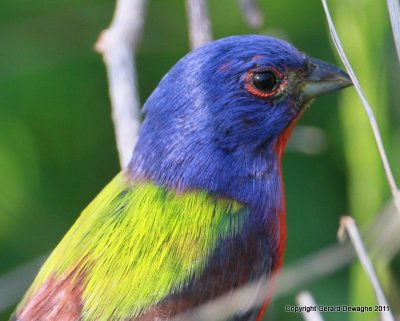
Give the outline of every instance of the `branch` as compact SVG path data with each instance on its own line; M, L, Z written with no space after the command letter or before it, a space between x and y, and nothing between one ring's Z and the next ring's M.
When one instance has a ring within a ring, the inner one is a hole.
M259 29L263 26L264 20L263 14L259 7L257 0L238 0L240 6L242 10L244 17L246 21L249 26L255 29Z
M312 296L309 292L305 291L303 291L296 296L297 305L300 307L315 307L317 306ZM323 321L322 315L317 311L302 311L303 318L307 321Z
M143 13L147 0L119 0L114 17L109 29L103 32L95 48L102 53L107 67L110 84L110 93L113 109L113 117L115 122L117 142L122 166L126 166L136 140L136 136L139 125L139 102L137 90L134 64L132 58L138 42L143 24ZM293 291L332 273L349 264L354 259L354 249L348 245L342 246L336 245L304 258L300 261L284 269L277 287L275 298ZM227 297L220 298L210 304L214 314L208 314L199 310L199 319L194 318L189 320L199 320L222 319L227 315L237 312L244 298L258 296L252 307L256 308L262 304L268 287L268 282L264 279L245 288L236 291ZM14 270L0 279L0 311L15 303L18 298L9 294L7 285L11 280L18 297L25 290L27 285L20 285L25 282L29 284L40 264L35 261ZM187 0L187 5L191 35L191 42L193 47L199 46L212 39L211 35L205 0ZM388 234L383 227L377 228L373 226L377 241L372 246L379 246L382 254L387 249L381 244L394 237L384 238L389 234L397 235L398 229L392 229ZM193 39L203 32L202 40ZM398 250L398 247L391 250L390 254ZM396 205L399 199L395 197ZM328 23L330 18L328 11ZM397 188L394 184L397 193Z
M351 247L344 245L335 245L308 256L283 269L276 286L276 290L273 298L281 297L290 293L322 278L327 276L349 264L354 259L354 252ZM17 302L37 273L39 268L45 257L44 256L33 261L27 263L0 277L0 313ZM197 319L192 315L193 319L189 318L179 318L181 320L214 320L215 314L224 316L226 314L233 313L238 311L238 306L237 302L243 302L245 298L257 296L258 300L252 306L257 307L261 305L264 301L268 286L267 282L264 280L260 283L256 283L242 289L235 291L236 297L224 297L215 303L213 301L211 308L201 307L208 311L200 310L197 311L201 316ZM224 302L219 307L219 302ZM222 314L218 311L223 310ZM12 293L10 290L12 284Z
M283 269L281 275L279 276L275 291L273 295L273 299L286 295L290 293L322 278L344 267L354 260L354 251L350 245L345 245L335 245L323 250L303 258L297 262ZM243 311L244 302L248 302L249 298L253 299L252 303L246 305L246 309L256 309L261 307L269 290L270 284L270 280L276 278L275 274L268 280L262 279L247 286L238 289L228 294L183 314L173 321L207 321L211 320L215 321L224 320L238 312Z
M372 241L370 248L367 242L367 248L370 249L375 259L382 263L384 265L389 263L399 251L400 247L400 239L398 233L400 230L400 217L397 213L396 208L393 203L390 203L372 223L372 227L362 236L365 236L367 241Z
M207 4L206 0L186 0L187 16L188 16L189 34L190 44L192 49L195 49L203 45L212 40L212 34L211 27L208 15L208 11Z
M354 219L348 216L341 217L339 232L338 230L338 239L342 242L346 239L346 233L349 237L356 251L358 257L373 287L378 304L382 307L385 308L389 306L385 297L382 289L373 267L367 253L355 222ZM394 317L389 310L384 309L380 312L383 321L394 321Z
M134 54L143 29L145 8L147 4L147 0L118 0L114 16L109 28L102 32L94 48L102 54L108 73L109 87L112 109L112 117L114 122L117 145L121 167L126 168L130 160L133 149L136 143L140 124L140 105L137 84L136 70L134 60Z
M336 244L304 257L296 262L286 266L283 270L278 280L273 298L274 299L290 294L336 272L350 264L355 258L354 248L350 243L344 244ZM371 224L364 235L367 247L372 252L377 252L377 259L389 261L400 248L400 239L397 234L400 228L400 217L397 213L393 204L390 204ZM34 260L0 277L0 313L12 305L16 303L36 274L40 265ZM262 302L264 298L258 284L256 284L241 292L245 299L251 292L253 296L256 291L260 291L258 295L261 299L255 303L253 307L259 307L258 302ZM229 303L230 298L225 298L228 302L224 309L228 309L228 314L236 311L237 307L233 304ZM15 295L9 296L8 288L3 286L5 284L14 284ZM198 319L199 320L212 320L211 316L210 318ZM243 300L239 294L239 300ZM268 287L266 283L262 286ZM207 318L211 315L205 314ZM219 311L217 306L215 311ZM15 280L11 282L6 280Z
M347 242L346 244L340 244L334 245L302 258L298 261L284 268L278 280L273 297L275 299L291 293L336 272L350 264L356 258L354 248L351 243ZM247 286L234 291L228 295L224 296L180 316L175 321L193 321L222 320L242 310L243 302L258 293L250 307L255 309L260 307L264 301L269 285L269 281L263 280L260 282L251 284ZM399 249L400 244L397 226L400 226L400 217L392 203L385 211L376 218L367 229L365 234L369 247L373 251L379 251L379 258L386 258L394 252ZM388 247L394 238L396 241L394 248ZM394 226L389 230L387 226Z
M327 19L331 35L335 45L340 57L346 68L352 80L356 90L361 100L368 117L377 145L382 161L387 180L391 190L397 209L400 215L400 194L393 175L383 144L379 129L373 112L366 98L357 78L345 53L336 30L329 11L326 0L322 0L322 2Z
M394 39L398 58L400 61L400 9L398 0L387 0L387 4L391 22Z

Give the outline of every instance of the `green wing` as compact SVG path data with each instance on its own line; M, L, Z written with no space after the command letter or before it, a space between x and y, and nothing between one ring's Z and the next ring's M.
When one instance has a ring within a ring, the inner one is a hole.
M171 293L178 291L185 283L202 272L209 256L217 246L219 240L237 232L240 226L242 204L226 199L217 198L203 191L194 191L183 193L177 193L147 182L131 183L123 173L117 176L94 200L84 211L45 263L21 305L20 309L24 308L36 293L43 292L43 284L50 279L59 278L63 280L72 275L74 280L82 287L80 293L82 301L81 315L84 321L105 320L124 320L135 317Z

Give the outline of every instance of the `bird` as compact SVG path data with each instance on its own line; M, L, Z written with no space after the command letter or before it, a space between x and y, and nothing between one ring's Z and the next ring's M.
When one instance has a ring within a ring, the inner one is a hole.
M352 82L346 72L332 64L310 57L286 41L263 35L238 35L215 40L189 53L179 60L162 79L143 106L144 119L129 165L112 180L85 209L48 258L12 316L12 321L137 321L170 320L258 280L267 279L282 268L286 239L286 205L281 163L285 146L296 123L315 97L350 86ZM261 320L270 299L261 307L251 308L253 298L249 298L248 309L229 316L229 320L242 321Z

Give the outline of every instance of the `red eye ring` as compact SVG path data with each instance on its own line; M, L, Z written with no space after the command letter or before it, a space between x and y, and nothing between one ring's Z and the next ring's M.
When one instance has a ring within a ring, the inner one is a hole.
M253 69L249 70L246 74L245 84L244 88L254 95L263 98L267 98L275 95L283 89L287 84L287 80L284 76L282 72L274 68L268 67L270 68L258 69Z

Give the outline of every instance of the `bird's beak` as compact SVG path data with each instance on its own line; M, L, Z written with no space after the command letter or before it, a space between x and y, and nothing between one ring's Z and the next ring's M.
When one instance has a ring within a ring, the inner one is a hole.
M303 96L305 100L310 100L318 96L338 90L352 85L352 82L348 74L340 69L336 66L317 59L311 58L309 61L310 69L309 73L305 76L304 81L302 88Z

